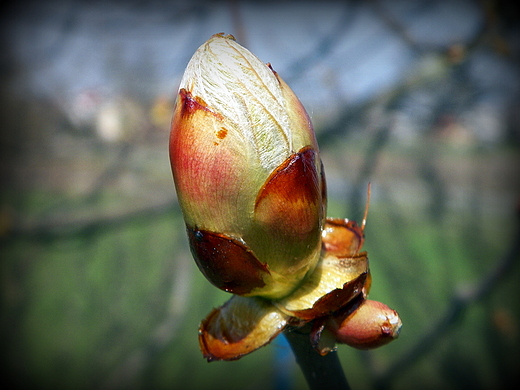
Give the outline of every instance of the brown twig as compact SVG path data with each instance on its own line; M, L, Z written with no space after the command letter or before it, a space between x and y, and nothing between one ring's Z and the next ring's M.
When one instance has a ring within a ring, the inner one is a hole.
M307 382L310 390L349 390L350 388L342 368L337 352L329 352L325 357L317 353L311 345L309 335L309 325L302 328L284 330L284 335L288 341Z

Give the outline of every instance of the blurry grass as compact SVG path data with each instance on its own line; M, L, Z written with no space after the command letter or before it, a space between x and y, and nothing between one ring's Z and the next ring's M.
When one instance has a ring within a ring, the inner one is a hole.
M132 223L121 229L100 234L94 233L69 239L35 243L20 241L9 246L4 250L2 263L4 286L9 289L4 299L4 309L2 315L10 320L7 343L11 345L11 362L24 380L58 386L89 388L101 379L129 350L147 341L148 333L164 315L173 277L175 260L173 254L179 234L173 230L172 215L166 215L150 224Z
M465 212L459 212L455 216L466 222L445 227L432 224L423 210L407 207L406 213L400 213L405 222L396 229L392 215L396 210L390 211L380 204L373 206L367 228L365 248L369 254L373 283L370 298L381 301L398 310L404 325L399 339L387 346L369 353L353 351L345 348L341 355L353 388L371 388L371 370L363 369L364 363L370 361L375 372L385 369L411 346L421 342L421 337L442 317L454 295L473 287L485 277L501 259L511 243L514 215L485 218L489 222L479 227L479 236L467 238L467 229L475 217ZM505 388L512 379L518 377L520 350L518 281L520 277L520 267L516 267L488 298L473 304L447 333L442 333L427 355L419 358L389 387L407 389L427 384L429 388ZM475 245L480 249L477 256L472 249ZM349 372L348 367L354 363L356 368ZM497 313L503 313L503 318L497 320Z
M19 387L89 389L93 388L214 389L274 389L279 361L276 356L289 347L277 341L238 361L206 363L198 350L197 324L215 307L224 303L228 295L211 286L197 270L188 252L182 219L175 209L168 209L164 214L148 219L137 219L123 225L61 238L27 239L22 236L2 240L2 343L6 371ZM490 271L509 245L514 219L508 213L483 215L465 209L450 210L443 222L435 221L421 204L397 207L383 197L372 203L364 247L368 251L374 281L371 296L398 310L404 323L400 339L385 347L368 353L341 346L339 352L350 384L357 389L372 388L373 374L383 370L415 344L445 311L454 293L474 284ZM517 266L512 273L488 298L473 305L450 332L441 335L431 351L398 376L392 388L405 389L427 384L431 388L489 388L517 377L520 347L518 282L519 270ZM4 194L4 200L18 212L30 217L60 202L56 195L39 191L23 194ZM329 216L346 217L345 206L336 199L330 199ZM294 364L287 374L294 384L292 389L300 389L304 384L301 374ZM117 372L122 372L127 382L118 382ZM115 202L110 196L100 201ZM168 336L168 326L174 333Z

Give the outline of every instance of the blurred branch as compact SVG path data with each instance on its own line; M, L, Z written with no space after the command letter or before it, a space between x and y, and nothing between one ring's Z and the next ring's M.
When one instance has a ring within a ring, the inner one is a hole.
M353 183L351 192L348 201L352 215L363 209L362 205L364 201L368 182L378 164L380 156L389 139L390 129L390 115L384 115L383 111L388 108L386 104L382 107L376 107L377 113L375 122L377 122L377 126L368 126L367 132L373 133L371 141L365 153L363 163L359 170L356 178ZM370 127L375 127L375 129L370 130Z
M431 196L428 209L429 218L440 227L444 219L447 208L447 202L449 197L447 193L446 183L443 180L433 162L433 157L436 148L429 145L419 158L419 177L423 179L428 188L428 192Z
M435 45L419 42L409 33L405 25L399 20L391 14L390 9L383 4L380 0L371 0L375 11L379 17L391 31L401 38L414 53L418 55L422 55L429 52L444 51L446 48ZM465 44L467 50L471 50L478 46L482 41L486 34L492 32L489 28L492 24L485 18L489 19L489 5L482 3L483 13L485 17L470 41ZM418 2L416 5L422 7L429 7L429 2ZM428 12L426 9L424 12Z
M372 99L356 105L345 104L345 107L339 110L340 113L336 119L326 126L324 126L318 134L318 142L322 147L332 145L336 142L337 137L345 137L356 128L355 124L360 123L370 109L380 106L385 106L386 109L396 107L402 98L406 96L413 89L437 81L443 78L449 70L451 63L445 60L444 55L439 55L427 61L418 61L413 65L416 67L408 72L409 76L400 83L390 90L386 90Z
M413 50L415 54L423 54L425 48L418 44L413 37L409 34L407 30L401 22L391 14L389 9L382 4L380 0L372 0L376 13L381 20L385 23L387 27L397 35Z
M354 8L358 5L354 2L345 2L345 7L343 12L338 19L336 24L332 27L330 31L319 39L316 45L306 54L301 57L294 60L292 64L288 66L287 74L284 78L289 85L299 78L308 70L317 64L326 60L328 56L341 41L340 39L350 26L351 22L355 20L356 13Z
M375 387L381 389L388 388L392 379L401 374L404 370L408 369L435 346L438 339L452 329L463 316L470 305L474 304L488 296L507 276L517 263L520 255L520 215L517 214L517 222L516 231L513 237L510 245L507 251L497 263L495 267L472 288L461 291L455 292L451 301L444 314L433 325L429 331L424 334L408 352L404 354L391 365L381 374L375 376Z
M189 298L193 274L192 262L187 259L185 255L174 256L175 270L173 277L168 310L165 317L151 333L148 340L140 347L130 353L118 367L116 367L106 380L106 382L101 384L100 389L104 390L123 389L132 388L145 375L147 370L151 368L160 352L164 350L176 337L183 337L178 332L179 328L189 306Z
M106 167L96 179L89 192L84 198L79 200L79 204L96 202L98 200L106 186L112 181L123 173L123 168L127 162L131 154L135 149L137 144L136 140L130 140L119 145L118 149L114 151L112 158L112 162L108 165Z
M108 230L124 227L126 224L138 221L148 220L156 218L165 214L174 212L178 207L176 202L169 200L155 205L114 215L103 215L81 221L71 219L52 223L47 221L28 227L15 227L0 239L3 245L10 240L22 239L40 241L46 241L83 235L106 232Z

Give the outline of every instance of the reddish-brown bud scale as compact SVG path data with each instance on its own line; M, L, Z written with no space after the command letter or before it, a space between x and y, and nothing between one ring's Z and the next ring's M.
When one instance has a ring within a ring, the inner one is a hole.
M265 284L263 278L270 274L266 265L259 262L255 255L242 243L229 237L223 235L202 230L187 228L188 236L191 249L196 263L200 270L209 281L217 287L225 291L241 295L246 294L255 288L262 288Z
M337 218L327 218L322 234L322 239L325 250L329 253L339 257L345 257L357 254L360 250L364 241L364 235L363 230L359 227L355 221L349 221L345 219Z
M318 229L321 223L321 214L318 210L322 205L317 203L321 201L321 180L316 169L317 153L313 148L307 146L292 156L276 169L267 180L265 185L259 193L255 203L255 213L259 222L265 226L276 235L282 235L292 241L303 242L307 245L310 238L315 243L319 238Z

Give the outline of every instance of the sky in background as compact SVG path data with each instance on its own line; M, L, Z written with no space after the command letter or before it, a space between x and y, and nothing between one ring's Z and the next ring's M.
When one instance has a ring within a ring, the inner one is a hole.
M50 1L24 6L18 5L6 23L4 36L9 46L7 61L12 60L23 70L21 83L16 84L18 91L68 100L85 90L95 90L107 95L124 89L128 93L149 95L173 93L187 62L197 47L216 32L235 33L241 42L265 62L269 62L287 80L303 101L318 107L333 95L354 103L366 99L399 82L411 72L419 54L391 27L394 22L405 29L407 34L418 46L444 50L457 43L466 44L476 37L485 17L474 1L380 1L376 7L373 2L273 2L252 2L240 3L226 2L198 2L193 7L187 2L128 2ZM475 61L474 72L481 82L510 89L518 84L518 76L507 65L482 53Z

